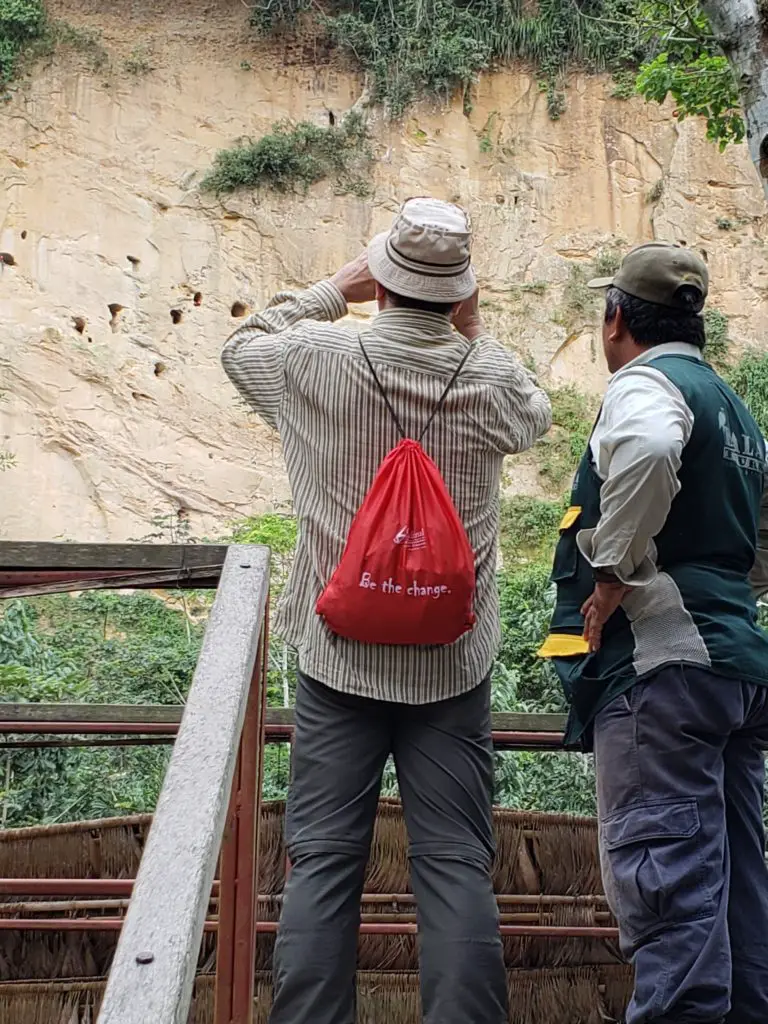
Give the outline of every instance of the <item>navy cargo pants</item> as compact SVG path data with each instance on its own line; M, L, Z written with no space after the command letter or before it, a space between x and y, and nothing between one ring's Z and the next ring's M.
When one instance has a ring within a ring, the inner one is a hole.
M493 774L489 680L460 697L425 705L394 704L341 693L300 675L297 693L292 778L286 817L286 842L292 868L286 887L274 958L274 1000L270 1024L355 1024L355 978L360 904L384 766L390 752L394 755L410 846L411 879L418 910L422 1004L425 1024L507 1024L506 979L491 872L494 848L491 811Z
M763 748L768 742L768 689L686 666L674 665L661 669L609 704L595 719L595 742L602 869L607 898L620 924L622 948L635 967L635 991L626 1016L627 1024L762 1024L768 1023L768 883L762 815L764 780Z

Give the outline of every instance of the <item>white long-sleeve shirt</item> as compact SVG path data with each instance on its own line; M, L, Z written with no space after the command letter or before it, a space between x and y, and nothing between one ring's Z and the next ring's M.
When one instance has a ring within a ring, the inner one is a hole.
M614 573L623 582L632 586L644 586L653 581L657 573L655 539L666 521L672 502L680 489L678 476L684 447L691 438L694 417L681 392L662 372L646 364L662 355L681 355L702 359L702 352L695 346L683 343L672 343L652 347L616 373L610 381L590 443L595 469L602 481L599 522L594 529L579 531L577 542L583 555L593 567ZM750 579L758 596L768 590L768 485L763 492L757 555Z

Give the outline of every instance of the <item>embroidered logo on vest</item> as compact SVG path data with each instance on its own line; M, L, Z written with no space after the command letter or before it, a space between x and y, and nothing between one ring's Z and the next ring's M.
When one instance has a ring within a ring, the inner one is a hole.
M746 434L741 434L741 444L737 434L731 429L726 410L721 408L718 414L718 423L724 439L723 458L727 461L733 462L741 468L750 471L762 473L764 469L764 462L752 438Z

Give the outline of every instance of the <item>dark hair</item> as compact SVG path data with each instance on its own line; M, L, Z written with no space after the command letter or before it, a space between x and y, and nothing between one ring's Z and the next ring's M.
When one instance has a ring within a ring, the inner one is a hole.
M394 307L411 309L445 315L449 315L455 304L451 302L447 303L434 302L406 297L385 289Z
M606 295L605 319L607 323L614 319L619 308L628 331L636 343L650 347L673 342L682 342L695 345L700 349L704 348L706 342L704 321L700 313L703 306L703 299L699 289L684 284L678 290L675 297L689 308L679 310L633 297L614 286L608 288Z

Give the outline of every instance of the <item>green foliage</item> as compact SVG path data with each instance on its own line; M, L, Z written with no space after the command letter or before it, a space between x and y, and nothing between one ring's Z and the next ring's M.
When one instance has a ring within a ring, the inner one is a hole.
M488 116L479 140L479 148L482 153L488 154L492 152L494 147L493 140L493 131L495 123L498 117L498 112L494 111Z
M642 67L637 77L637 91L648 100L662 103L669 94L676 104L675 115L680 122L690 116L700 116L706 119L708 140L718 143L721 152L730 143L743 142L745 131L738 90L732 70L726 58L720 53L700 52L698 43L693 46L684 46L676 53L663 52Z
M725 375L726 380L747 405L758 424L764 437L768 437L768 355L758 351L747 351Z
M559 117L564 110L564 96L557 83L567 69L582 67L590 71L620 70L636 65L645 53L632 0L542 0L536 5L517 0L396 0L383 4L378 0L339 0L330 7L330 13L315 15L318 22L324 26L331 42L362 66L372 87L373 101L384 104L392 115L399 116L416 99L424 95L445 97L460 89L464 94L465 109L471 109L471 87L478 74L497 63L523 59L536 67L544 82L550 116ZM262 34L287 29L312 6L309 0L269 0L254 7L252 22Z
M575 326L591 318L596 308L595 296L593 292L587 288L587 281L592 277L591 268L577 263L571 265L568 279L563 290L562 307L553 316L554 321L571 330Z
M549 558L558 534L558 527L567 506L567 500L549 501L525 495L519 495L508 499L502 499L500 522L500 547L505 566L511 566L517 563Z
M123 65L125 71L137 77L150 73L154 68L147 50L143 47L136 47L131 52L130 56L124 60Z
M266 513L259 516L250 517L234 525L231 540L235 543L264 545L270 547L273 558L290 558L295 548L298 534L298 528L295 516L289 514L273 513Z
M617 272L620 266L622 258L622 250L616 245L612 245L601 248L598 252L592 263L592 267L595 277L601 277L612 276Z
M560 712L565 708L562 692L551 664L537 657L537 652L546 634L554 605L554 588L550 582L550 566L548 562L537 562L500 573L498 577L502 628L502 640L494 675L496 710Z
M65 595L10 602L2 611L0 622L0 692L6 701L128 703L179 703L184 701L197 660L207 605L201 603L194 618L173 604L145 594L121 595L88 591L76 598ZM158 747L64 748L7 751L1 778L7 769L10 784L0 792L0 819L9 826L146 811L153 809L165 771L169 750Z
M0 449L0 472L12 468L16 467L16 456L9 451Z
M287 582L292 567L298 532L297 520L293 515L274 512L246 519L234 525L231 540L236 543L267 545L271 550L270 605L274 610ZM267 701L270 706L290 706L294 702L298 669L296 653L271 629L267 686Z
M629 100L636 92L635 81L636 83L636 73L634 69L619 70L614 75L614 87L611 94L613 98L624 100Z
M535 450L538 456L540 472L552 486L560 488L569 482L585 450L592 427L594 409L588 398L570 386L549 390L552 405L553 429L536 443Z
M531 294L542 296L547 292L548 286L548 281L537 281L524 283L520 288L521 292Z
M596 815L596 785L593 759L580 754L567 753L505 752L495 754L495 776L496 800L501 805L518 809L586 815Z
M294 26L299 15L309 10L312 5L311 0L266 0L266 2L256 2L251 9L251 23L261 35L274 34Z
M728 328L728 319L720 310L710 307L705 310L704 315L706 342L706 357L711 364L717 368L723 368L727 363L730 346Z
M242 141L232 149L219 151L215 158L213 167L201 184L203 190L218 194L229 193L241 187L267 186L282 193L302 188L305 192L312 184L330 177L334 178L338 193L370 194L370 185L358 173L370 160L367 127L363 116L353 110L336 126L320 127L309 122L292 123L285 121L274 124L272 132L255 141Z
M18 68L19 60L24 50L44 35L46 27L45 9L42 0L0 0L0 85L6 84L12 79Z

